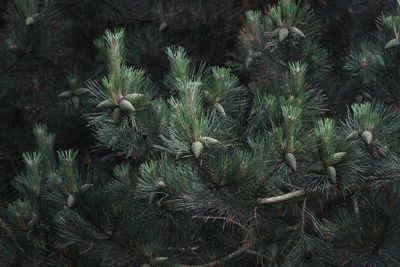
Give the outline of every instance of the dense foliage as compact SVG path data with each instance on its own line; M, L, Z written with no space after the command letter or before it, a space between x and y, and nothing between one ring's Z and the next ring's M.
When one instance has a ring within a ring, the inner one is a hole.
M399 137L400 127L399 98L400 1L388 0L297 1L293 0L262 1L206 0L153 1L63 0L15 0L5 2L2 8L0 57L1 145L0 266L179 266L400 266L400 156Z

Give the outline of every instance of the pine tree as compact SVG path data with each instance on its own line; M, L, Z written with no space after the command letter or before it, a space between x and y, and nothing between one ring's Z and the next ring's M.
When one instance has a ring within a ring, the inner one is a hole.
M348 52L346 59L347 61L344 67L361 85L357 96L358 102L375 99L380 99L390 104L394 103L398 105L399 94L397 88L397 70L399 65L396 59L397 55L398 38L399 16L400 12L399 5L392 5L390 9L388 7L385 11L377 20L377 28L375 32L364 37L355 48Z
M94 32L86 41L98 50L91 60L85 61L85 51L79 53L87 66L85 71L71 71L68 63L59 63L68 73L61 87L48 95L44 104L55 101L68 119L80 117L91 130L97 147L84 146L98 157L88 161L76 150L58 145L59 131L57 123L35 124L32 130L37 149L22 154L24 168L15 179L16 196L0 213L0 266L7 266L171 266L180 267L199 266L397 266L400 261L399 233L399 160L398 137L400 117L396 101L386 101L388 96L396 99L397 18L395 14L381 17L379 31L367 42L363 42L354 50L349 50L345 67L364 86L369 86L360 102L349 104L346 117L328 116L329 104L325 94L332 95L334 70L329 53L320 41L321 27L310 6L290 0L280 0L265 11L239 9L246 21L238 35L237 44L227 65L201 61L195 55L205 52L193 46L197 53L180 45L169 45L162 52L159 48L162 40L148 47L138 36L145 33L158 38L172 37L186 27L200 27L201 23L190 25L195 15L205 14L195 19L205 22L209 14L201 8L211 9L200 1L177 3L123 2L115 7L113 1L66 3L62 1L38 2L31 0L19 0L10 6L10 13L21 26L52 33L51 26L65 13L97 7L99 12L94 19L107 18L126 28L108 29L100 39ZM140 5L158 16L133 38L129 36L138 25L129 26L130 8ZM157 53L144 64L136 63L147 54L130 48L133 39L144 49L154 49ZM362 58L361 54L368 57L367 71L361 71L354 61ZM183 44L199 44L199 40L188 34ZM86 82L84 78L93 68L94 60L99 69ZM27 43L11 36L7 41L28 47ZM51 51L39 46L35 53L51 56ZM234 1L221 1L229 11L234 9ZM93 27L103 32L105 25L94 26L74 25L70 27ZM51 49L59 48L60 42L48 43ZM221 17L215 15L215 23L222 26ZM200 38L205 36L196 30L190 32ZM164 65L153 68L153 59ZM150 29L154 27L159 34L153 36ZM8 83L14 74L6 72ZM21 51L11 51L17 59ZM29 33L16 31L26 38ZM113 10L106 13L104 4ZM185 10L193 11L189 19ZM46 10L55 16L44 16Z

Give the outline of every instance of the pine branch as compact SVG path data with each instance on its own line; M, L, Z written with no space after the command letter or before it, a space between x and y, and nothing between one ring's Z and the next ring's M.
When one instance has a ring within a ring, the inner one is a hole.
M204 264L206 264L206 263L201 257L198 253L195 253L197 252L193 250L189 247L191 246L187 246L190 250L191 253L195 256Z
M278 162L275 166L266 176L266 178L272 177L274 175L284 166L284 161L282 160Z
M305 221L305 215L306 205L307 197L305 197L303 201L301 216L300 228L300 232L303 233L304 233Z
M258 203L263 204L269 204L273 203L286 201L291 199L303 196L307 193L306 192L304 189L301 189L290 193L284 194L279 196L263 198L258 199ZM387 177L382 177L375 179L370 179L373 180L383 180L392 178L394 177L391 176ZM359 189L358 186L357 189ZM369 183L368 186L370 185Z
M302 189L296 191L282 195L273 197L266 198L262 198L258 199L258 203L261 204L267 204L285 201L295 198L303 196L306 194L306 191Z
M249 230L244 226L238 222L232 219L224 217L205 216L199 216L195 215L197 216L192 216L192 219L202 219L206 220L206 221L210 219L215 220L223 220L230 223L234 224L238 226L245 231L248 232Z
M25 53L21 55L11 63L11 64L0 70L0 74L2 74L8 71L14 67L18 63L23 59L26 54Z
M222 258L205 264L197 265L176 264L172 265L175 267L207 267L220 266L224 263L248 251L251 246L251 242L248 240L246 240L242 246L233 252Z
M243 242L245 243L239 248L233 252L222 258L218 260L200 265L194 265L176 264L172 266L177 267L206 267L219 266L228 261L244 253L249 251L251 244L250 240L248 240L249 230L241 224L232 219L224 217L218 216L194 216L191 218L196 219L202 219L209 220L207 219L219 220L223 220L229 222L238 226L246 232L246 237Z
M26 253L24 249L21 247L16 238L15 235L2 218L0 218L0 224L2 228L4 228L7 233L7 236L11 238L15 244L18 249L23 253ZM25 235L25 234L26 233L22 234Z

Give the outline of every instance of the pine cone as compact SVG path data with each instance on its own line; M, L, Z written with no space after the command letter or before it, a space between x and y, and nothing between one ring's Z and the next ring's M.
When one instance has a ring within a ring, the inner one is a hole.
M69 91L65 91L59 94L58 97L59 98L68 98L72 96L72 95L71 91L67 90Z
M331 160L331 164L334 165L340 162L347 154L347 152L338 152L334 154Z
M278 36L280 29L281 28L279 28L275 29L271 34L271 38L272 36L273 38L278 37Z
M96 107L97 108L110 108L114 106L115 105L113 101L109 99L105 100L99 103Z
M196 158L200 158L199 157L201 154L203 150L203 148L204 148L202 143L198 141L194 142L191 146L191 149L193 153Z
M73 195L69 195L67 201L67 206L70 208L74 205L75 201L75 197Z
M72 102L75 109L78 109L79 107L80 100L78 96L73 96L71 99Z
M336 171L334 167L330 166L328 166L326 170L326 172L329 178L332 182L334 184L336 184Z
M122 115L121 113L121 109L118 107L114 108L114 109L112 113L112 117L115 124L119 123Z
M159 27L159 30L160 32L166 29L167 27L168 29L168 25L165 21L161 23Z
M211 137L201 137L200 139L200 143L201 142L205 145L211 144L210 145L218 144L219 142L218 140Z
M128 112L134 112L135 110L135 109L131 103L127 100L123 99L125 100L122 100L119 104L119 108L120 106L121 110Z
M294 154L290 153L286 153L288 154L285 154L285 161L288 166L294 171L296 172L297 166L296 158L295 158Z
M292 33L294 37L298 37L305 38L305 36L303 32L299 29L296 27L290 27L289 29L291 33Z
M34 24L35 20L34 17L30 16L28 16L27 18L26 16L25 25L28 26Z
M217 111L218 111L221 116L225 117L226 115L225 111L223 107L220 103L215 103L214 106Z
M79 88L74 91L74 95L79 96L83 95L89 92L90 90L86 88Z
M370 144L372 141L373 136L371 132L369 131L364 131L363 133L362 131L361 137L362 141L367 144Z
M280 42L284 41L288 36L289 34L289 30L286 28L280 28L279 33L279 38L278 38Z
M161 180L158 180L156 183L157 187L160 188L165 188L166 186L165 182Z
M348 140L354 139L358 134L358 132L356 131L355 131L351 132L351 133L347 135L345 139Z

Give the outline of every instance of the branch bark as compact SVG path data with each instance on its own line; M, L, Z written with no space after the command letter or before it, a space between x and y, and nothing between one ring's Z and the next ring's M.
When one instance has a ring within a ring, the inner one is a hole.
M268 204L285 201L295 198L303 196L306 194L306 191L302 189L296 191L282 195L273 197L262 198L258 199L258 203L261 204Z

